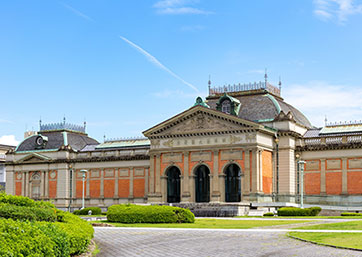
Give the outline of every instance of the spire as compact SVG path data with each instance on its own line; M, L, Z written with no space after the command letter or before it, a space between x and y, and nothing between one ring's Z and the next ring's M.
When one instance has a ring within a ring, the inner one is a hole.
M268 75L267 74L267 68L265 68L265 76L264 74L265 82L265 86L267 86Z
M278 82L280 94L281 96L281 86L282 88L281 76L279 76L279 84Z
M325 124L326 127L327 125L327 120L328 122L327 115L325 115L325 120L324 118Z
M211 91L210 93L211 89L211 77L209 74L208 86L209 94L210 95Z
M64 114L63 119L63 124L67 123L66 122L66 119Z
M104 143L106 141L106 137L105 132L103 137Z
M41 130L42 122L41 118L40 116L39 123L39 130Z
M84 126L84 132L86 129L86 120L85 119L83 124Z

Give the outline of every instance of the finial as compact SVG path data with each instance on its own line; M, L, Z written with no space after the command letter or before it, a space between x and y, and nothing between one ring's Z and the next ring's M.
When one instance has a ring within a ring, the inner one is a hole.
M281 86L282 88L281 76L279 76L279 84L278 82L279 87L280 95L281 93Z
M265 76L264 74L265 82L265 87L267 85L267 81L268 77L267 72L267 68L265 68Z
M42 122L41 118L40 116L39 125L39 130L41 130Z
M84 132L86 129L86 121L84 119Z
M328 118L327 120L327 115L325 115L325 120L324 120L325 122L325 126L327 126Z
M209 74L208 86L209 92L209 96L211 92L210 93L211 89L211 77Z
M66 119L64 114L63 119L63 124L67 123L66 122Z
M106 135L104 133L103 139L105 143L106 140Z

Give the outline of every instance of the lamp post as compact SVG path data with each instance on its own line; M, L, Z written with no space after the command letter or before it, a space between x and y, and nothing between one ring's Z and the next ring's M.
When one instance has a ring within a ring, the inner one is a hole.
M306 162L302 160L298 160L298 166L300 170L301 182L301 188L300 192L301 198L300 202L301 208L304 208L304 198L303 200L304 194L304 166Z
M84 207L85 199L85 183L86 173L89 171L87 170L83 169L79 171L82 172L82 180L83 184L82 191L82 208L80 209L84 209L85 205Z

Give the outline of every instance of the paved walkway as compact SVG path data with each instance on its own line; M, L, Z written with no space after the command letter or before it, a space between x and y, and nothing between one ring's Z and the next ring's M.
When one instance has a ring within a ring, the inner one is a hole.
M338 257L349 256L362 256L362 252L320 246L291 239L285 236L285 232L291 230L283 229L179 229L155 228L111 228L95 227L95 239L101 251L98 257L137 256L155 256L159 257L166 256L184 257L191 256L203 257L224 256L241 256L264 257L269 256L282 257L297 256L305 257L334 256Z

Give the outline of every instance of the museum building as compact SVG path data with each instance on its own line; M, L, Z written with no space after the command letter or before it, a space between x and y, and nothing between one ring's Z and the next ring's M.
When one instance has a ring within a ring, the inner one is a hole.
M110 140L100 143L87 135L85 126L79 126L63 122L55 124L41 124L38 132L26 138L13 150L8 150L6 158L6 193L27 196L35 199L52 200L58 208L81 208L84 192L85 206L107 207L114 204L130 202L135 203L245 203L300 202L301 182L303 182L304 203L346 206L358 206L362 199L362 124L357 122L344 124L327 124L322 128L313 127L306 117L298 110L283 100L280 86L276 87L266 82L262 82L211 88L209 82L209 94L204 102L199 96L190 108L143 132L145 138L117 140ZM299 160L305 160L303 167L297 164Z

